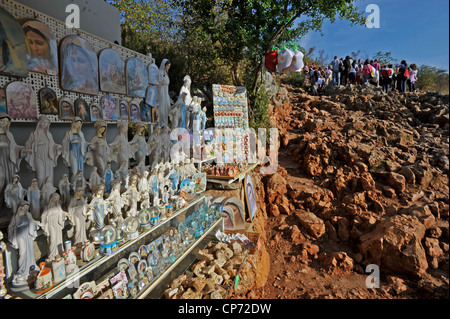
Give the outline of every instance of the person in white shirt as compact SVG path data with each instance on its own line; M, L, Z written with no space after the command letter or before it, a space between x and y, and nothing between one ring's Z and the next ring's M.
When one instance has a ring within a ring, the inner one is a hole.
M340 72L339 67L341 63L341 62L338 58L338 56L335 56L333 60L333 61L330 62L330 67L332 71L332 75L333 87L339 87L340 85Z

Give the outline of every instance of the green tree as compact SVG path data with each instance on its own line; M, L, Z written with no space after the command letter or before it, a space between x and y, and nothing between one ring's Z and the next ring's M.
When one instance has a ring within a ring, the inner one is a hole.
M449 74L447 70L428 65L421 65L418 69L418 73L417 75L418 79L416 83L418 89L422 91L436 91L441 92L445 94L449 94Z
M393 58L391 52L385 52L379 51L373 55L373 59L378 59L378 62L382 65L387 65L392 64L394 65L397 59Z
M182 27L185 31L194 25L200 26L210 38L213 45L212 49L216 50L220 58L228 64L234 85L244 85L248 88L251 95L256 96L259 76L263 68L263 56L276 44L296 40L310 31L320 31L324 20L346 19L353 24L364 24L363 12L358 11L354 4L355 0L338 0L334 1L322 0L266 0L262 1L250 0L175 0L176 4L185 17L190 17L182 22Z

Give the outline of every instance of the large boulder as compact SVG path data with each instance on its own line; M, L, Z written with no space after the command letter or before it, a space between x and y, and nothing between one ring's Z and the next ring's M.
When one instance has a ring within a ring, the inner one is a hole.
M304 211L298 210L294 212L294 215L301 226L312 236L316 238L318 238L322 236L325 232L325 225L322 219L321 219L314 214L308 211Z
M426 227L416 216L402 215L395 215L378 223L372 232L365 234L360 237L360 249L365 258L365 263L378 265L383 272L402 273L416 275L422 275L428 267L427 259L425 250L421 243L426 231Z

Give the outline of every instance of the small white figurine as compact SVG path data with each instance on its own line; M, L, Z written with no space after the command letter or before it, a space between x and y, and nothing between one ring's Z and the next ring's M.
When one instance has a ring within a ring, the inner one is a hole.
M171 127L172 129L177 128L185 128L185 124L186 118L185 120L186 111L185 102L186 96L186 92L182 92L184 93L181 93L178 99L174 105L172 107L170 111L169 117L171 121L172 125Z
M81 132L82 123L82 119L79 117L75 117L73 121L69 130L65 134L62 141L62 145L63 149L62 156L64 160L66 165L70 168L70 180L73 182L75 176L78 171L84 171L84 166L88 144L85 139L82 130Z
M97 167L93 167L89 178L89 186L92 192L96 187L96 186L100 184L104 184L104 182L103 180L98 173L98 171Z
M168 125L168 118L170 107L169 85L170 81L168 74L169 69L171 65L169 59L163 59L160 65L159 70L159 81L157 93L158 114L159 126L162 127Z
M47 205L49 201L50 196L55 192L57 191L57 189L53 184L50 177L47 177L45 181L40 190L41 196L41 210L43 210Z
M97 167L97 171L99 176L104 176L107 162L110 161L110 156L111 154L109 146L106 139L107 125L106 121L102 120L95 121L94 127L96 131L95 135L91 139L89 147L89 152L87 153L87 157L86 161L90 166Z
M141 174L139 181L137 185L138 192L141 194L148 193L149 186L148 179L149 172L147 171L143 171Z
M5 113L0 112L0 183L0 209L2 208L4 200L4 191L7 185L11 180L14 174L20 170L20 163L23 157L25 156L24 147L16 144L13 134L9 130L11 122L11 117Z
M50 120L47 116L42 115L39 116L35 130L31 133L25 145L26 156L25 157L26 161L30 164L31 168L35 173L39 183L40 188L48 177L53 184L54 167L56 167L58 158L62 150L62 146L54 142L52 134L49 132Z
M40 190L38 184L38 179L34 178L31 183L31 184L27 190L26 196L28 202L30 206L30 212L32 216L35 220L40 220L41 212L41 207L40 203L41 197Z
M163 201L164 205L167 205L169 202L170 193L169 192L169 187L168 185L164 185L163 189L162 198L162 203Z
M130 216L136 217L137 213L137 205L140 199L140 195L137 189L137 176L135 175L131 175L129 185L127 189L122 195L123 200L127 207L127 217Z
M49 248L49 252L47 262L54 260L57 255L62 256L64 252L62 231L64 227L64 222L67 217L67 213L63 211L59 203L60 197L58 193L54 193L50 195L49 201L43 212L41 217L41 221L40 225L48 239Z
M113 187L106 201L108 204L108 209L110 213L109 216L109 222L115 227L117 227L121 221L123 221L122 213L123 201L122 201L120 189L121 189L121 184L119 180L115 180L113 183Z
M160 127L156 127L153 132L148 139L147 154L149 157L149 161L151 164L152 169L154 166L158 164L161 159L161 129Z
M74 226L74 234L72 240L75 246L80 243L83 244L88 240L86 232L86 221L88 213L88 206L86 200L83 195L84 193L84 188L76 188L74 195L70 201L68 208L68 217L70 221Z
M111 192L113 185L114 177L114 173L112 172L111 165L109 164L107 164L104 179L105 189L105 193L108 194Z
M207 108L205 107L204 106L200 114L201 127L201 131L204 131L206 128L206 121L207 119L206 114Z
M170 140L170 129L168 126L164 126L162 129L160 137L161 143L161 159L164 163L170 161L170 149L172 145L171 141Z
M23 201L25 196L25 192L20 182L20 178L18 175L14 175L11 180L9 184L6 187L4 196L6 205L9 209L10 207L13 215L17 210L19 206L20 202L22 202Z
M179 95L180 97L183 93L185 94L184 101L185 106L184 113L184 119L185 119L183 127L189 130L191 129L190 124L191 126L190 115L190 111L189 107L192 101L192 97L190 91L191 83L191 79L189 75L186 75L183 80L183 85L180 90Z
M90 209L89 213L91 217L95 224L94 229L98 231L104 227L104 220L107 214L107 209L106 205L107 205L106 201L103 199L105 186L103 184L99 184L94 188L93 193L93 197L89 205L89 209Z
M23 200L18 207L17 211L14 214L8 226L8 239L11 244L11 247L18 250L18 268L13 277L12 285L16 287L24 287L28 288L27 282L33 270L38 270L35 260L34 253L34 241L37 235L37 231L39 227L39 223L33 219L29 211L29 203Z
M81 171L78 171L74 179L74 181L72 184L72 189L75 193L75 191L77 188L81 188L85 189L87 184L87 183L84 177L84 172L80 170Z
M71 185L67 174L63 174L62 178L58 185L58 189L61 197L61 204L64 209L66 209L67 208L70 201L71 195L70 193L71 189Z
M138 164L139 165L145 165L145 161L147 154L147 142L145 139L145 124L142 122L138 122L136 128L136 132L133 138L130 143L130 147L133 155L132 158L134 158Z
M112 160L116 162L117 164L121 165L123 164L128 170L130 157L133 155L130 149L128 138L128 121L120 121L117 125L118 133L114 140L110 145L110 149L112 150Z

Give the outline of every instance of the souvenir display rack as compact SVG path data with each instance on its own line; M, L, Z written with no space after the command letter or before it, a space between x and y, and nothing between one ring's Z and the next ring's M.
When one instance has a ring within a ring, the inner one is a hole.
M119 247L119 250L111 255L98 257L80 267L79 271L71 275L48 291L41 294L36 294L30 290L19 293L11 293L21 298L32 299L58 299L65 298L72 295L81 284L88 282L95 281L97 284L118 272L116 269L118 261L123 258L127 258L130 253L137 251L140 246L149 244L164 233L171 227L176 227L181 221L185 220L187 215L192 214L196 207L205 201L205 195L201 195L191 201L189 205L179 210L172 216L140 234L134 239L127 241ZM223 229L222 222L222 217L214 221L204 233L189 244L177 259L176 261L166 267L163 271L153 278L146 287L139 292L134 298L144 298L153 290L159 286L166 276L173 272L174 268L184 260L195 247L207 236L219 229Z
M231 177L225 177L221 178L216 176L207 175L207 181L213 183L225 185L223 184L231 184L237 181L241 181L244 179L248 172L249 172L256 168L260 163L258 162L256 163L248 166L246 169L235 176Z
M225 144L229 143L230 141L239 145L246 156L241 160L247 160L249 151L248 142L249 139L248 134L249 125L248 118L248 109L247 92L245 87L213 84L212 88L213 98L214 121L216 132L221 132L221 140L217 141L217 142ZM224 163L230 163L234 161L234 159L228 157L227 154L224 154Z
M94 50L98 55L101 50L106 49L112 49L116 51L124 62L130 58L136 57L142 60L146 66L155 63L155 59L150 55L145 55L131 50L114 43L98 37L82 30L73 28L67 28L65 23L47 15L12 0L3 0L0 4L5 9L16 19L23 18L30 18L38 20L44 23L51 31L55 37L58 44L65 36L72 35L77 35L87 40L93 46ZM143 99L121 94L99 91L99 95L92 95L73 92L63 90L60 86L60 74L56 75L49 75L32 71L28 71L28 76L25 78L19 78L12 76L0 75L0 87L5 88L7 84L13 81L20 81L25 82L31 85L36 96L36 101L38 101L38 94L39 90L46 87L50 88L55 92L58 99L64 97L71 99L73 101L82 98L90 105L93 103L100 103L100 99L104 94L108 94L117 99L125 99L129 102L135 99L140 101ZM70 121L59 119L58 115L47 115L52 122L70 124ZM12 122L36 122L36 119L24 119L14 118ZM116 123L117 121L108 120L107 123ZM40 116L39 107L37 107L37 115ZM146 122L146 124L157 124L152 122Z

